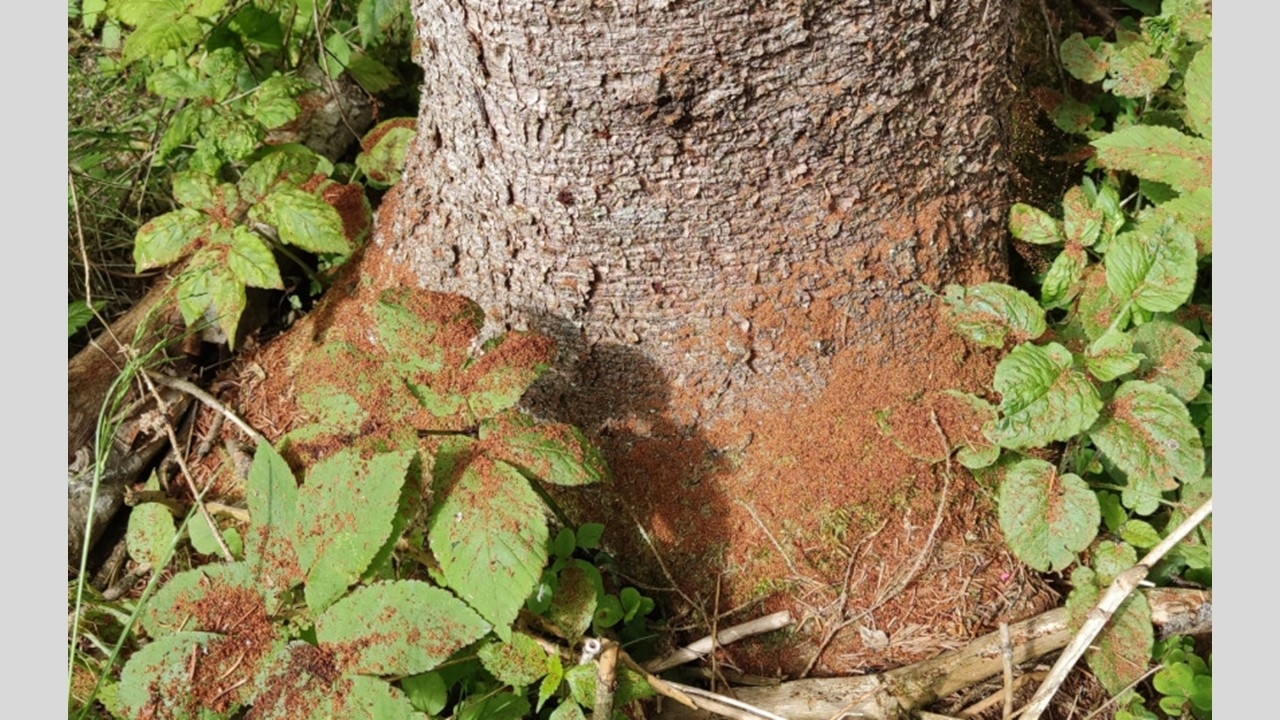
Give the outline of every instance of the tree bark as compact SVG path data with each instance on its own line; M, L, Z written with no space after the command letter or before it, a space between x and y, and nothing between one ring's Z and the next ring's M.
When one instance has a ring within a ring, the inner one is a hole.
M492 328L532 328L555 336L563 351L558 373L529 398L534 409L593 429L631 414L661 412L679 429L733 417L749 408L780 408L823 388L833 355L858 344L903 342L934 322L922 287L1002 277L1006 270L1001 238L1008 177L999 120L1008 90L1011 12L1009 3L928 0L894 3L859 0L745 4L730 0L702 2L486 2L482 0L420 0L415 3L425 73L417 141L376 242L392 257L407 263L425 288L463 293L486 308Z

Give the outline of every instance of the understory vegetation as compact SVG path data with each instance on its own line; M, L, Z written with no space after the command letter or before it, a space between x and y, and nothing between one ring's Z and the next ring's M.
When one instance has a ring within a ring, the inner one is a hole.
M570 522L547 489L593 485L610 477L602 456L576 427L534 419L518 406L523 393L550 365L552 343L538 334L513 332L477 345L484 312L468 299L409 288L388 288L357 318L299 346L293 359L300 423L270 442L256 432L241 482L243 508L205 502L206 486L178 502L153 472L130 509L124 539L137 582L117 592L89 585L87 546L68 586L68 708L74 718L580 718L654 695L658 679L636 664L650 649L657 603L625 580L604 548L603 524ZM1032 285L947 286L938 297L958 334L1003 354L986 394L954 393L978 429L961 443L955 458L998 497L999 524L1011 549L1029 568L1069 577L1068 615L1079 628L1116 582L1212 588L1212 527L1195 514L1212 500L1211 301L1211 18L1203 0L1135 1L1106 38L1073 33L1060 44L1060 64L1073 80L1069 91L1036 90L1044 114L1073 142L1078 181L1050 208L1017 203L1009 211L1009 232L1045 257ZM273 313L299 322L367 239L377 201L397 180L415 129L414 23L407 0L80 0L69 5L69 350L74 353L158 282L189 332L232 350L267 325L253 310L268 292ZM1188 635L1157 638L1142 594L1124 596L1084 658L1123 719L1211 718L1211 653ZM136 348L105 400L88 469L96 492L128 393L162 367L165 348ZM608 692L596 684L601 654L618 663Z

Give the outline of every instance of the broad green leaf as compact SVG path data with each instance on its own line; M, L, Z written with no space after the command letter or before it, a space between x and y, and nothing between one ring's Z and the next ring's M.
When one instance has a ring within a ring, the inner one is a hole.
M1074 33L1063 42L1060 51L1060 58L1064 69L1076 78L1088 83L1098 82L1105 77L1107 66L1107 58L1110 45L1105 43L1093 44L1085 40L1081 33Z
M1110 693L1117 694L1146 673L1154 645L1153 628L1149 606L1141 593L1134 593L1127 598L1092 644L1085 657L1089 667ZM1094 584L1098 579L1086 568L1080 568L1071 575L1074 588L1068 597L1066 607L1073 627L1078 627L1100 598L1100 588Z
M1132 380L1122 384L1108 403L1097 425L1089 430L1089 436L1104 456L1126 474L1128 483L1122 495L1125 505L1143 515L1151 514L1158 507L1159 493L1177 488L1177 481L1192 482L1203 476L1205 457L1199 434L1192 424L1186 406L1161 386L1140 380Z
M1171 69L1167 60L1155 56L1155 49L1143 42L1137 42L1113 50L1108 57L1108 77L1103 83L1102 87L1120 97L1133 98L1146 98L1162 88L1170 77Z
M478 418L490 417L515 406L530 385L548 369L554 352L554 343L550 338L536 333L512 331L489 342L485 347L481 357L468 366L458 380L459 390L464 393L467 405L473 415Z
M169 51L175 50L184 57L200 40L203 35L203 31L197 18L193 16L183 15L181 7L177 7L176 11L166 17L147 18L146 24L141 24L126 36L122 51L122 55L126 64L145 58L160 62Z
M1205 374L1201 361L1200 349L1204 342L1193 333L1180 325L1166 320L1153 320L1132 332L1134 350L1144 356L1138 368L1138 378L1163 386L1183 402L1190 402L1198 395L1204 384Z
M361 675L348 675L340 678L335 684L335 691L332 696L333 717L355 720L418 720L422 717L416 712L405 693L383 679Z
M252 713L254 719L269 720L331 720L338 717L351 717L347 712L334 714L333 707L337 696L351 690L350 676L338 676L332 654L307 642L295 640L282 647L266 661L258 679Z
M319 160L312 151L304 149L276 150L266 155L246 169L238 182L237 187L240 193L247 201L257 203L278 187L299 184L311 178L317 170Z
M585 523L578 528L576 535L576 539L578 547L588 550L594 549L598 547L606 526L600 523Z
M443 678L439 672L433 671L414 675L403 678L400 683L414 709L429 715L438 715L446 706L448 702L448 688Z
M449 587L493 625L500 639L508 639L518 611L537 583L547 559L548 532L544 506L525 478L512 466L481 455L437 483L436 492L440 499L429 518L429 543L447 579Z
M158 69L147 77L147 89L158 96L171 99L193 99L205 97L211 93L208 83L203 80L196 69L185 65L180 65L175 67Z
M383 41L388 32L399 22L404 22L404 17L408 12L408 3L403 0L360 0L357 10L357 19L361 36L361 43L367 47L376 45Z
M461 705L454 716L455 720L521 720L529 716L531 708L526 698L520 695L508 692L503 692L495 695L487 694L468 700Z
M1025 343L1014 348L997 366L993 382L994 389L1001 395L1000 416L991 433L991 440L1002 447L1016 449L1041 446L1073 437L1092 425L1102 404L1095 387L1083 374L1073 368L1071 351L1056 343L1040 346Z
M212 528L203 516L196 515L187 523L187 532L193 548L200 554L209 555L221 555L221 549L216 538L222 534L221 528Z
M1038 459L1025 459L1009 468L999 494L999 523L1010 547L1025 564L1039 571L1061 570L1075 561L1077 553L1087 548L1096 535L1101 516L1097 498L1082 479L1073 474L1058 475L1052 464Z
M575 702L571 700L567 700L560 703L552 712L549 716L548 720L586 720L586 716L580 706Z
M1173 312L1188 300L1195 285L1197 266L1197 256L1194 235L1177 222L1167 217L1141 223L1136 229L1116 236L1104 260L1108 287L1113 295L1151 312Z
M1124 541L1138 548L1148 549L1158 544L1162 539L1158 531L1147 522L1140 519L1130 519L1121 526L1119 534Z
M1118 532L1128 518L1128 512L1122 505L1119 495L1105 491L1097 492L1102 517L1108 530L1113 533Z
M528 687L546 674L548 654L533 637L521 632L513 632L509 642L492 642L481 646L478 651L478 655L485 669L502 683L517 687Z
M198 104L189 104L178 110L170 119L161 138L157 148L157 154L160 159L166 158L175 150L187 142L200 126L202 118L209 111Z
M271 249L257 234L243 226L237 225L232 231L232 239L227 255L229 267L237 279L245 285L258 288L283 289L283 284L278 267Z
M148 502L134 507L130 513L126 534L126 542L130 558L140 564L146 563L158 570L164 567L176 535L176 526L173 516L168 508L160 503Z
M583 707L594 708L596 681L596 667L594 662L571 667L565 674L565 681L569 688L572 700ZM617 684L614 695L614 707L620 707L636 700L654 696L654 692L642 676L628 668L619 666L615 677Z
M399 179L408 149L416 135L416 119L401 117L387 120L376 126L365 135L361 142L363 151L356 157L356 165L376 187L388 187L395 184Z
M1206 45L1197 52L1187 68L1183 86L1185 95L1185 120L1189 129L1206 139L1212 140L1212 45Z
M401 580L360 587L329 607L316 621L316 637L322 649L333 653L337 669L343 672L368 675L411 675L431 671L458 650L470 644L488 632L490 626L451 593L418 580Z
M1083 273L1076 317L1089 340L1096 340L1104 335L1110 329L1122 330L1127 327L1131 316L1131 304L1126 299L1118 297L1110 290L1108 276L1104 265L1096 265L1087 266Z
M279 187L262 200L262 206L284 242L315 253L349 254L352 250L345 236L341 218L334 208L315 195L294 187Z
M1010 208L1009 223L1009 230L1014 237L1022 241L1038 245L1048 245L1062 243L1065 239L1063 233L1062 223L1043 211L1029 205L1021 203L1016 203Z
M979 345L991 347L1002 347L1010 336L1016 341L1032 340L1043 334L1047 328L1044 317L1044 311L1034 299L1021 290L999 283L985 283L966 288L958 285L947 285L942 298L950 308L949 321L958 333Z
M1057 256L1047 272L1041 284L1041 294L1040 303L1045 308L1067 308L1079 294L1081 289L1083 272L1088 263L1088 255L1081 245L1069 242Z
M1171 216L1194 234L1198 257L1203 258L1212 253L1212 188L1204 187L1192 192L1180 195L1145 212L1141 217L1143 223L1152 222L1158 224L1163 222L1163 216Z
M236 329L247 302L243 283L234 275L226 260L226 251L230 233L225 231L215 231L212 241L193 256L188 268L179 279L177 298L180 308L187 319L187 308L193 309L205 306L186 322L191 325L202 316L213 320L225 335L230 346L234 348Z
M177 631L220 629L221 613L228 603L243 606L240 611L249 612L251 605L258 605L262 602L256 584L244 562L210 564L175 574L154 595L139 615L141 626L150 637L157 638Z
M159 216L144 224L137 232L133 254L137 272L169 265L194 250L194 243L199 236L211 229L211 221L207 216L191 208L182 208Z
M294 538L298 515L298 489L293 473L281 455L268 442L259 442L246 483L245 493L250 522L245 543L246 562L265 591L275 594L299 584L303 578L294 545Z
M1094 378L1104 382L1113 380L1138 368L1143 357L1133 352L1133 340L1129 334L1116 330L1111 330L1090 344L1085 354L1085 367Z
M218 191L219 183L213 178L203 173L192 171L186 171L175 174L172 183L173 196L181 205L208 213L216 209L220 209L221 203L221 195Z
M241 8L228 19L228 26L245 40L255 43L266 49L279 49L283 41L283 31L278 14L266 11L253 5L248 5Z
M1211 185L1211 170L1212 148L1209 140L1188 136L1171 127L1133 125L1110 133L1092 142L1096 150L1096 161L1104 167L1130 172L1142 178L1168 184L1180 192L1189 192Z
M336 78L344 71L349 62L351 53L351 46L340 32L331 32L324 42L324 48L327 58L328 74L330 78Z
M301 110L296 97L311 86L294 78L277 74L264 80L254 92L248 111L264 128L271 129L277 128L295 119Z
M1069 189L1064 196L1063 201L1064 218L1062 223L1063 233L1068 244L1075 243L1086 248L1093 245L1101 234L1104 220L1102 211L1095 203L1096 191L1091 193L1086 187L1076 186Z
M92 303L92 307L84 300L78 300L68 304L68 337L72 336L80 329L85 326L94 319L94 311L100 311L108 303L104 300L97 300Z
M198 719L208 717L201 709L192 687L189 669L193 651L198 654L220 636L206 632L180 632L156 639L132 654L121 672L118 701L126 716L132 718Z
M299 563L306 575L305 597L313 613L321 611L344 593L362 574L390 537L406 475L413 453L408 451L381 454L369 459L362 458L353 450L343 449L309 468L306 481L298 493L296 546Z
M480 431L481 440L492 440L493 446L491 452L493 456L509 463L530 478L562 486L586 485L608 478L608 470L602 455L579 430L566 424L546 422L539 423L524 413L508 411L491 420L481 422ZM570 553L573 544L570 539Z
M381 93L400 84L400 78L387 66L365 53L361 52L356 52L351 55L347 69L349 73L364 90L371 93Z

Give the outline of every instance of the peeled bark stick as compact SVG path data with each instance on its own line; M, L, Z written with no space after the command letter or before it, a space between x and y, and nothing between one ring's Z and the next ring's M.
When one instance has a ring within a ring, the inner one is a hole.
M783 628L792 624L793 620L789 611L780 611L748 622L726 628L717 633L715 637L707 636L665 657L645 664L645 669L654 674L704 656L709 653L717 646L727 645L743 638Z
M1146 577L1151 567L1197 526L1212 513L1212 498L1209 498L1134 566L1119 574L1115 579L1094 608L1089 611L1082 627L1052 667L1048 675L1035 694L1022 711L1022 720L1037 720L1073 667L1124 601Z
M617 643L610 640L603 640L603 648L597 661L596 686L593 707L592 720L611 720L613 713L614 692L616 684L616 674L619 651L619 647Z

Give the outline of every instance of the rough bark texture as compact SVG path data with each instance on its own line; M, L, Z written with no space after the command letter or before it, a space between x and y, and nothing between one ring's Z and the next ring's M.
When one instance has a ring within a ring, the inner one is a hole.
M415 3L425 72L420 129L391 224L379 239L413 268L424 287L465 293L486 308L494 324L545 330L560 341L573 372L534 400L543 411L589 426L632 412L665 409L677 425L689 426L753 406L775 408L822 388L831 357L851 344L890 341L921 326L924 285L981 280L1003 273L1001 230L1006 188L999 122L1001 98L1008 94L1009 8L1005 3L929 0L910 2L504 2L424 0Z

